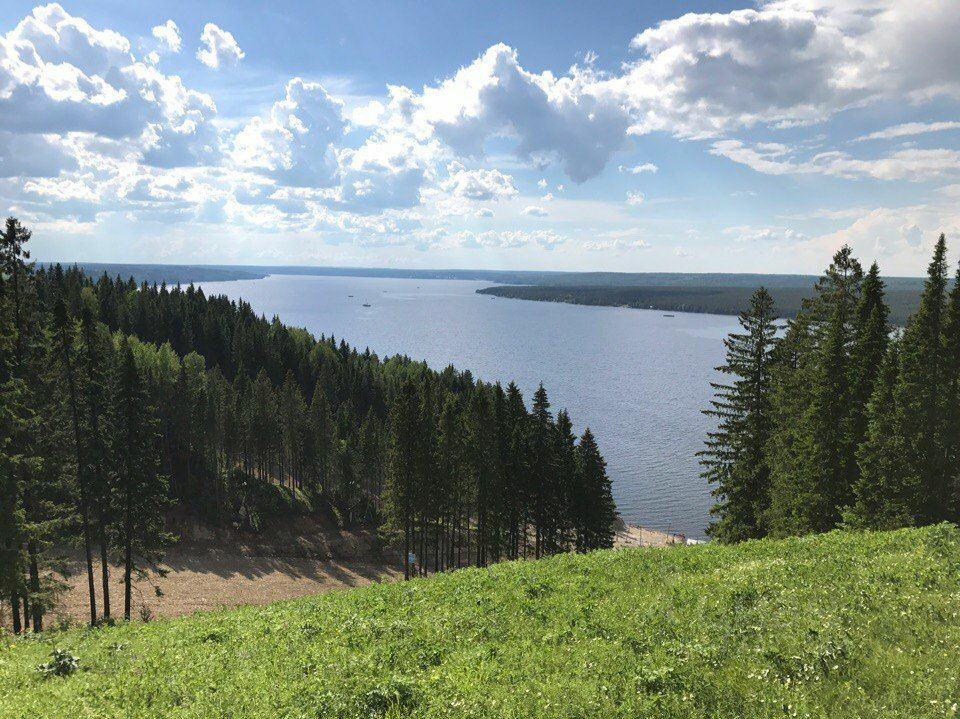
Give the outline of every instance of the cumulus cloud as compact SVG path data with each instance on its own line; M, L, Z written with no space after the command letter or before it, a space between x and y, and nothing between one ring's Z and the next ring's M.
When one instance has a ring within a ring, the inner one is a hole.
M201 63L211 68L216 69L225 66L237 65L245 55L231 33L222 29L213 23L207 23L204 27L201 37L201 44L196 56Z
M659 169L657 165L647 162L648 163L643 163L633 166L628 166L620 165L618 169L620 173L627 173L635 175L645 173L645 172L656 173Z
M70 15L58 5L52 4L35 9L13 29L0 38L0 128L15 135L60 135L62 148L78 148L82 142L65 143L70 133L83 133L125 142L127 153L140 153L143 162L167 166L197 164L215 159L219 140L210 123L217 110L210 96L185 87L179 77L164 75L152 66L136 61L131 54L129 41L115 31L95 29L84 20ZM39 148L44 140L17 140ZM14 142L8 139L6 148L14 148Z
M489 208L480 208L474 213L476 218L488 218L494 215L493 211Z
M421 186L432 175L436 149L418 142L404 133L393 132L375 134L357 149L348 148L340 151L341 181L338 205L356 212L374 212L389 208L407 208L419 204Z
M267 116L253 118L235 135L231 156L234 162L241 167L262 172L282 184L305 187L329 187L336 183L339 171L338 144L345 130L342 102L329 95L322 85L296 78L287 82L284 99L275 102Z
M738 242L775 242L779 241L796 242L808 239L807 235L791 228L781 227L754 227L746 225L724 228L723 233L734 238Z
M548 215L548 211L544 208L540 206L527 206L522 210L522 214L526 216L537 217L544 217Z
M630 240L623 238L614 238L616 239L596 240L591 240L583 243L583 249L594 252L603 251L613 251L620 252L628 250L637 250L648 249L652 246L643 239Z
M539 230L531 232L519 230L495 231L489 230L478 233L467 231L456 233L454 239L459 246L472 249L515 249L535 245L547 250L552 250L567 240L552 230Z
M464 198L483 201L492 200L514 196L519 192L514 185L512 176L504 174L497 170L467 170L464 165L458 162L451 162L447 168L449 175L447 179L440 183L440 188L451 195Z
M174 53L179 52L181 45L181 35L178 27L173 20L167 20L164 24L153 27L151 33L158 41L163 50Z
M639 134L660 130L686 137L707 137L758 124L790 125L820 121L846 108L907 94L916 99L960 94L960 78L952 70L960 60L960 52L955 41L960 22L951 2L944 0L843 0L786 0L762 3L760 8L723 13L687 14L638 33L630 45L643 57L629 65L623 75L608 81L627 97L636 119L630 130Z
M419 95L409 94L404 109L411 122L423 132L430 132L463 156L483 157L486 141L494 137L506 137L514 139L517 156L535 163L559 162L568 176L580 183L598 174L613 153L622 147L630 120L620 96L606 89L590 68L574 68L566 75L557 78L551 72L531 73L521 67L515 50L502 43L488 49L472 63L435 87L425 87Z
M626 201L628 205L636 206L642 204L645 199L644 195L640 192L628 191L626 197Z

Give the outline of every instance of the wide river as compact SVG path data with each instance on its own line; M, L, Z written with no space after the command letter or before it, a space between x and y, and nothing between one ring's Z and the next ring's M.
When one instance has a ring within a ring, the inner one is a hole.
M695 457L712 422L701 413L711 398L710 382L720 377L713 368L724 360L723 338L737 326L736 317L678 313L669 318L659 311L583 306L498 298L474 293L488 284L474 281L272 275L264 279L203 283L203 291L247 300L255 311L316 333L341 338L360 349L368 347L380 355L405 354L440 370L449 363L487 381L516 382L528 400L542 380L554 409L568 408L578 432L590 425L606 458L619 511L627 522L703 538L712 499Z

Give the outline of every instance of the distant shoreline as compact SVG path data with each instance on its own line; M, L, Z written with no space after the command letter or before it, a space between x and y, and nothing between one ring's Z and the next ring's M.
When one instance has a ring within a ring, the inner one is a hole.
M750 294L761 285L770 290L781 318L795 317L804 298L814 295L815 276L737 273L635 273L472 270L452 269L440 270L340 267L227 265L186 265L60 262L64 266L77 265L94 278L105 274L151 284L184 285L200 283L263 279L270 276L359 277L422 280L457 280L490 283L494 286L478 289L477 293L505 298L662 311L736 316L748 307ZM886 277L886 293L893 324L903 325L916 309L922 285L922 278ZM38 262L45 267L53 266L54 262Z
M737 316L749 307L749 300L756 287L726 286L683 287L677 286L650 286L616 287L608 286L586 287L528 285L501 285L476 290L478 294L501 298L591 306L649 310L665 312L675 312ZM919 305L920 293L919 289L888 289L886 295L890 310L890 321L903 326ZM803 300L815 294L812 285L808 288L794 287L780 287L768 288L774 300L779 317L786 319L794 317L800 309Z

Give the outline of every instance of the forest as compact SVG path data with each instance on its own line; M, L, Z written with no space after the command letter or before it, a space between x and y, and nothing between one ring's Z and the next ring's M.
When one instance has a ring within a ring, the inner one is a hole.
M774 298L764 287L756 290L740 320L742 331L726 338L726 363L718 369L727 379L714 385L715 397L707 413L718 421L701 454L705 478L714 485L713 521L707 532L715 539L726 542L821 532L836 528L891 529L960 520L960 267L951 283L945 236L939 236L915 313L902 328L893 328L883 279L876 263L865 271L848 246L839 250L796 316L785 323L778 322Z
M587 305L624 307L672 312L687 312L738 315L749 307L752 294L761 282L775 301L778 317L791 319L803 308L804 301L812 297L810 285L813 278L801 276L754 276L751 284L740 284L742 276L716 275L716 284L708 282L695 287L684 283L657 285L565 285L496 286L480 289L477 293L507 298ZM917 310L921 289L907 278L897 278L896 286L887 288L886 298L890 321L901 326ZM772 286L766 283L771 280L776 283Z
M552 412L546 389L538 387L529 409L517 385L488 384L450 366L438 372L402 356L384 357L253 314L249 305L187 287L140 283L104 274L95 279L76 267L37 267L29 260L30 231L9 217L0 238L0 588L13 632L40 631L60 592L64 547L82 549L91 625L130 617L133 586L175 540L166 521L172 511L190 514L209 524L257 530L267 518L305 512L343 525L377 525L385 541L402 553L405 576L611 546L616 512L603 458L589 427L577 438L567 411ZM117 572L122 600L112 596Z

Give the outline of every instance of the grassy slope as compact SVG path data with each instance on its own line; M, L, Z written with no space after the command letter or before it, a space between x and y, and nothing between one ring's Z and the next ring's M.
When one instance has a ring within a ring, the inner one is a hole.
M309 599L98 630L74 630L33 640L0 640L0 717L319 717L418 716L553 717L952 716L952 703L960 700L960 530L939 527L878 534L833 534L789 541L649 550L623 550L500 565L486 571L466 570L425 580L327 594ZM82 670L67 678L41 679L34 670L56 645L79 655Z

